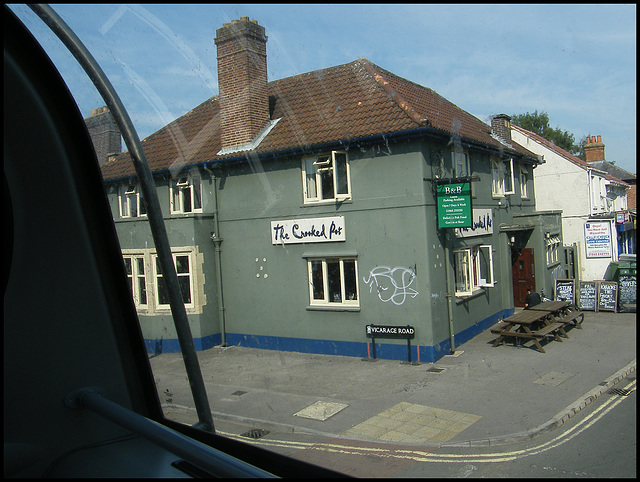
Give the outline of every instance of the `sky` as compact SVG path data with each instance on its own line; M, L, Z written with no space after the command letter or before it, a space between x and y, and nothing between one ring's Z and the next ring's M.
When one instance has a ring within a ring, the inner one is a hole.
M246 16L264 26L268 37L267 48L268 79L273 80L343 64L362 58L411 81L431 89L486 123L496 114L548 113L551 127L572 133L577 142L587 135L602 136L607 160L630 172L636 173L636 5L558 4L542 5L438 4L153 4L131 5L109 4L56 4L52 7L71 27L96 58L123 100L140 138L144 138L218 93L215 32L224 23ZM27 6L9 4L50 54L73 94L84 117L105 103L70 54Z

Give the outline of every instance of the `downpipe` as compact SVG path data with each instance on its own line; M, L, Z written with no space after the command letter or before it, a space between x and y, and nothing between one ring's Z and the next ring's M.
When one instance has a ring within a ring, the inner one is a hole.
M453 303L452 299L454 295L450 285L450 279L451 277L449 271L451 265L449 243L449 230L445 230L445 261L446 259L445 269L446 287L447 291L446 295L447 299L448 319L450 342L450 354L455 353L455 345L453 321Z
M211 237L214 244L215 255L216 259L216 276L218 288L217 293L221 339L221 346L227 346L226 339L226 326L225 311L223 291L222 268L221 263L221 246L223 239L220 235L218 197L217 178L213 171L205 164L204 168L209 174L212 180L213 186L213 198L214 232Z

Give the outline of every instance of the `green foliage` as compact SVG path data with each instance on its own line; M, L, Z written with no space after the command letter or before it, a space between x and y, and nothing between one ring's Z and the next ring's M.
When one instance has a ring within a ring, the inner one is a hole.
M549 124L549 115L545 112L538 113L537 110L533 113L528 113L517 115L513 115L511 119L511 123L537 134L570 153L577 156L584 158L584 154L583 145L585 136L577 145L573 134L565 130L564 131L558 127L552 128Z

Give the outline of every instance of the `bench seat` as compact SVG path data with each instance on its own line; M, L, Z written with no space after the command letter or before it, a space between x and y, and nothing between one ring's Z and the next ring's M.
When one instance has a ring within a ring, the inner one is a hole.
M566 334L563 329L564 323L560 322L553 322L539 329L532 333L533 336L537 338L543 338L547 336L553 335L558 341L562 341L558 335L559 331L564 337L569 338Z
M505 323L504 323L500 323L495 325L490 329L490 332L493 334L502 334L502 332L510 325Z
M571 311L562 317L558 318L558 321L564 324L573 322L576 327L580 329L582 328L581 325L584 319L584 313L580 311Z

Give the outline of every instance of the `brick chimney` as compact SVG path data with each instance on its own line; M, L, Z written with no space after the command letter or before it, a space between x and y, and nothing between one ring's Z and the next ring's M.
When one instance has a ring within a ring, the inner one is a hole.
M100 165L107 163L109 158L121 153L122 146L121 141L121 134L116 123L107 107L105 106L92 110L89 118L85 119L85 123L91 139L93 143L95 152Z
M603 143L600 135L598 135L597 138L594 136L587 137L586 141L584 146L585 158L587 162L604 161L605 157L604 149L605 147Z
M225 23L216 32L215 43L217 47L218 79L222 117L221 128L222 150L241 146L251 142L269 122L269 101L267 87L267 70L266 47L267 38L264 27L246 17L241 17L240 20L234 20L230 23Z
M510 123L511 117L505 114L498 114L491 119L491 123L492 133L507 143L511 143L511 125Z

